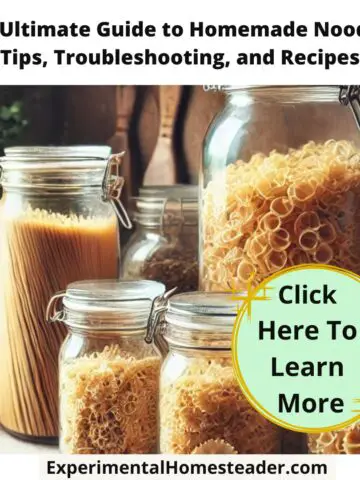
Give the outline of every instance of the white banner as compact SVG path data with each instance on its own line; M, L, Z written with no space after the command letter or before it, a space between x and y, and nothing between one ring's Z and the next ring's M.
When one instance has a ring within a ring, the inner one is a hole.
M360 466L360 456L349 456L343 457L327 455L322 456L310 455L180 455L108 455L104 456L30 455L0 455L1 478L11 479L42 480L60 479L67 480L89 480L97 478L104 480L118 478L135 478L139 480L165 480L175 477L183 480L204 479L211 479L216 480L233 478L287 480L299 479L318 480L347 480L354 477L350 472L358 471Z
M328 2L324 0L293 2L282 0L253 0L245 4L228 0L217 2L185 0L170 2L163 0L121 2L117 0L103 0L99 2L72 1L50 2L46 0L19 1L13 0L3 7L0 16L0 83L5 84L216 84L357 84L360 77L360 17L355 14L357 1Z

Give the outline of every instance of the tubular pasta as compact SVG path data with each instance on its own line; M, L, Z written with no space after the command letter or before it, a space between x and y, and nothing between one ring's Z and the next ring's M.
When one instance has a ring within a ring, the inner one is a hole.
M319 216L316 212L312 211L305 211L300 214L296 219L294 225L294 230L297 235L298 235L305 229L309 228L313 230L316 230L320 228L320 220Z
M305 251L309 251L314 250L317 246L319 242L318 236L316 232L309 228L300 233L298 241L299 242L299 246Z
M275 251L279 252L287 249L291 243L290 239L290 235L288 231L283 228L281 228L276 231L269 234L269 243L271 248Z
M237 272L237 276L246 283L251 277L251 276L254 272L254 266L250 262L245 260L241 260L238 267Z
M275 214L271 212L267 212L260 220L260 225L263 230L267 230L271 232L273 232L277 230L281 227L281 219Z
M315 197L316 193L316 182L307 182L303 181L300 183L291 184L288 190L288 195L293 204L295 205L310 201Z
M318 232L319 237L323 243L324 242L325 242L329 244L335 241L336 237L336 231L333 225L333 224L328 221L324 221L320 226Z
M201 287L205 290L215 291L232 288L244 289L251 270L255 275L253 282L257 284L274 272L287 266L315 262L328 263L350 269L360 274L360 151L352 142L329 140L323 143L308 142L300 148L291 148L285 153L271 151L268 155L256 153L246 162L241 159L226 167L226 173L213 178L203 191L203 207L202 214L203 230Z
M306 264L309 263L309 257L308 253L304 251L299 248L293 248L289 253L289 262L291 266L298 265Z
M327 264L331 262L334 256L333 250L332 250L331 246L326 243L320 243L314 253L314 260L318 263Z
M266 260L266 262L270 272L280 270L285 267L287 260L287 256L286 252L282 251L277 252L272 250Z
M288 216L292 213L294 207L291 203L289 199L286 197L279 197L274 199L273 199L270 204L270 208L271 212L281 218L284 218Z
M267 238L266 234L263 233L253 239L252 238L250 243L251 243L248 247L248 252L250 257L252 258L256 258L261 256L264 255L268 248Z

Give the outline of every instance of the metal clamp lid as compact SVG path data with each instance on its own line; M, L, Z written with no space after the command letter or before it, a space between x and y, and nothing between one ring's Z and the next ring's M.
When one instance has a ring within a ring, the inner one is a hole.
M352 85L350 86L340 86L339 101L344 106L350 105L353 114L357 125L360 130L360 85Z
M176 291L177 287L174 288L155 298L152 303L151 309L149 314L148 321L147 330L145 338L145 342L149 344L153 342L157 327L159 323L160 315L167 310L168 302L169 297Z
M46 321L53 322L59 321L63 321L65 317L65 314L63 309L58 309L59 304L61 300L65 297L66 291L61 291L52 296L47 306L46 313L45 315Z
M102 200L110 202L114 209L118 218L123 226L127 229L132 229L132 223L124 206L120 199L121 194L124 183L124 179L120 174L120 168L123 156L125 155L125 152L120 152L122 153L111 155L108 159L102 184Z

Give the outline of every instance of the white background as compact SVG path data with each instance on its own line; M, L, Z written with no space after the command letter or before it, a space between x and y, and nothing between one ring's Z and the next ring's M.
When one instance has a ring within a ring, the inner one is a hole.
M71 52L87 52L118 48L123 52L140 52L147 48L157 52L180 52L197 48L201 51L224 51L231 59L237 59L237 52L266 51L270 48L285 49L307 53L314 52L321 48L335 53L346 52L360 52L360 37L344 38L315 39L310 36L306 38L235 38L209 38L197 39L186 37L164 39L160 34L155 38L123 39L98 37L95 30L96 23L108 21L114 24L121 24L128 20L155 24L158 30L164 22L186 25L191 21L202 21L208 24L285 24L292 20L307 25L312 35L314 21L328 21L335 25L360 24L358 2L345 0L334 2L315 0L288 1L280 0L253 0L249 1L231 0L208 1L192 0L171 1L167 0L131 0L127 2L118 0L103 0L94 2L75 0L65 0L55 2L47 0L1 1L0 21L15 20L48 24L69 24L73 22L91 25L93 33L90 38L18 38L0 38L0 49L14 49L29 52L42 52L48 61L47 68L30 66L21 71L16 67L0 66L0 84L202 84L356 84L360 77L360 66L334 66L327 70L320 66L237 66L233 60L231 68L216 70L208 66L99 66L57 66L52 52L56 49L65 49Z
M293 475L289 474L273 475L266 474L250 475L197 475L197 480L206 480L210 478L214 480L224 480L241 478L262 480L304 480L348 480L355 477L351 474L358 467L357 457L348 457L351 459L345 462L345 466L338 467L343 463L339 456L329 455L323 456L291 455L244 455L240 456L226 455L202 455L198 456L188 455L169 455L165 456L153 455L118 455L100 456L78 455L74 456L64 455L29 455L0 457L1 473L6 472L10 475L4 475L4 479L15 478L30 480L36 480L67 479L66 475L47 474L47 462L51 461L60 464L95 464L99 461L103 463L132 464L140 464L144 462L154 464L162 458L172 462L176 461L180 464L225 464L229 462L247 465L259 465L265 458L266 464L284 464L286 469L295 464L325 463L328 467L328 475ZM183 480L191 480L195 478L190 475L160 475L106 475L99 475L95 473L91 474L71 474L71 480L90 480L94 478L105 480L112 478L121 478L141 480L167 480L172 477ZM53 471L57 471L55 466Z

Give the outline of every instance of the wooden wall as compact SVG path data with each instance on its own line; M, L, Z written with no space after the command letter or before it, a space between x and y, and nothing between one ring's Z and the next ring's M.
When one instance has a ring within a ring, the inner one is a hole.
M142 182L144 172L154 150L159 129L159 111L157 87L74 86L52 87L0 87L0 105L16 100L22 100L24 107L24 116L29 122L21 137L14 143L27 145L111 144L114 148L121 147L124 142L130 154L128 164L124 164L124 173L127 177L128 186L127 193L135 193ZM214 116L221 108L224 100L222 94L211 92L205 92L202 87L184 86L182 91L173 134L173 149L177 167L177 181L181 183L196 183L197 179L203 139L209 124ZM124 118L124 108L131 111L128 118ZM119 140L119 136L127 137Z

